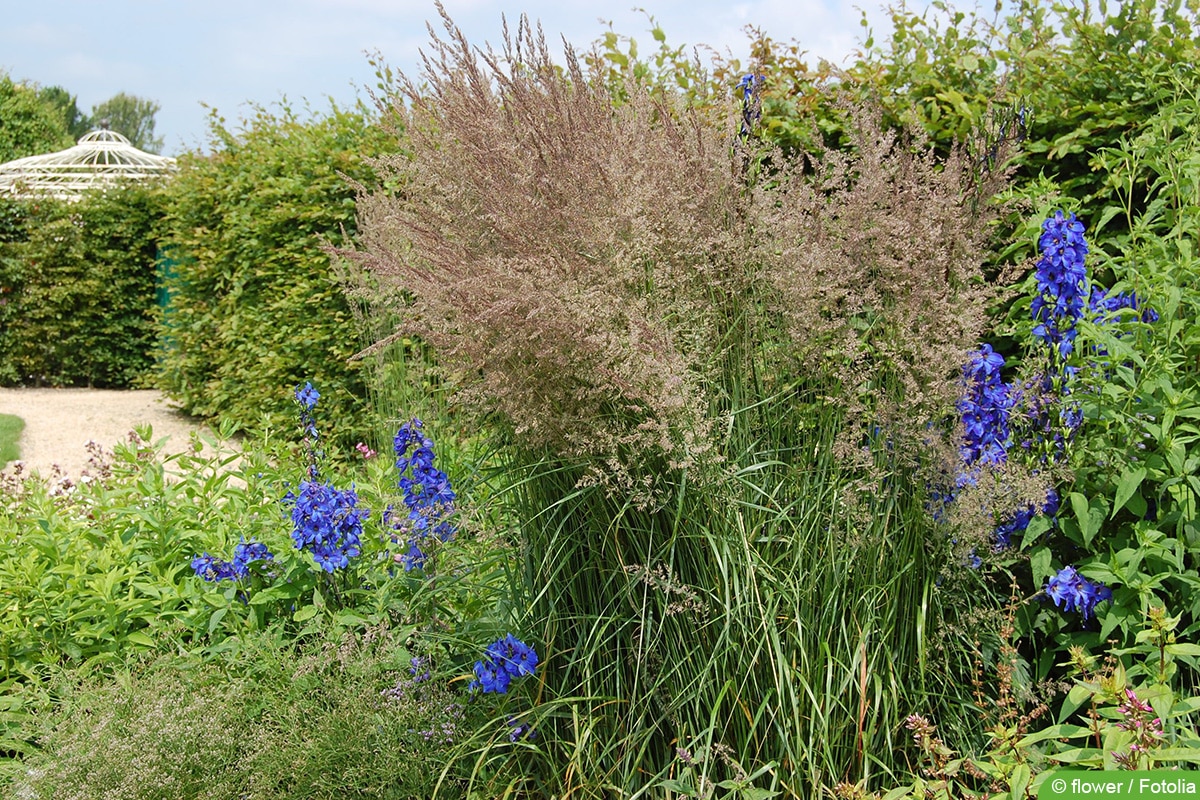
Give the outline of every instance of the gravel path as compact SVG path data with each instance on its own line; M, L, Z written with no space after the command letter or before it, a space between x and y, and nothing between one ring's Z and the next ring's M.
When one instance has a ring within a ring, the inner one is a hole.
M87 443L94 440L109 451L118 441L124 441L135 425L148 424L152 426L154 442L168 436L166 452L183 452L187 447L190 433L200 427L200 422L176 410L157 390L108 390L84 389L0 388L0 413L13 414L22 418L26 424L18 442L22 460L28 468L48 477L55 463L71 477L78 477L88 461Z

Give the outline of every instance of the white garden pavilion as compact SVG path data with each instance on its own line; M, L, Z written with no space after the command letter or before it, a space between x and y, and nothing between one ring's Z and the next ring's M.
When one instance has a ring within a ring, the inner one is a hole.
M127 138L112 130L103 128L86 133L75 146L58 152L21 158L0 165L0 196L20 197L47 196L62 199L78 199L85 191L125 180L140 181L168 175L176 169L175 159L147 153L133 146Z

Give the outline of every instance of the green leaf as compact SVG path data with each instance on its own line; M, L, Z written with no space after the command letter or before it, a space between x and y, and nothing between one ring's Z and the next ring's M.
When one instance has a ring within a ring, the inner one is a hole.
M1200 763L1200 748L1191 748L1176 747L1172 748L1165 748L1154 751L1154 759L1161 761L1181 761L1191 763Z
M1074 684L1067 693L1067 698L1062 701L1062 708L1058 713L1058 721L1061 722L1078 710L1082 704L1090 702L1094 694L1090 688L1081 684Z
M211 635L217 628L228 611L228 607L216 609L210 618L207 628L209 634Z
M348 611L339 613L335 616L334 621L339 625L348 627L365 626L369 624L369 621L363 617Z
M127 641L141 646L152 647L156 646L155 640L145 633L141 631L133 631L126 634L124 638Z
M1103 498L1094 498L1090 502L1086 496L1078 492L1071 492L1070 501L1079 529L1083 544L1088 547L1099 531L1106 516L1106 504Z
M1052 558L1052 554L1049 548L1043 545L1036 548L1030 555L1030 564L1034 585L1041 586L1046 579L1055 573L1051 562Z
M1030 780L1031 772L1028 764L1020 763L1014 768L1009 780L1009 786L1013 800L1020 800L1025 796L1025 792Z
M319 608L315 605L306 605L296 611L293 616L293 620L296 622L304 622L309 620L316 616L319 612Z
M1200 645L1185 643L1176 643L1174 644L1167 644L1164 648L1165 652L1173 655L1196 656L1200 656Z
M1110 519L1120 511L1139 488L1147 473L1146 467L1141 467L1131 470L1127 468L1119 480L1110 517Z
M1039 515L1030 521L1022 538L1021 548L1025 549L1032 543L1036 542L1052 527L1052 522L1050 518L1044 515Z
M740 790L740 797L744 800L769 800L779 795L778 791L757 787L747 787Z

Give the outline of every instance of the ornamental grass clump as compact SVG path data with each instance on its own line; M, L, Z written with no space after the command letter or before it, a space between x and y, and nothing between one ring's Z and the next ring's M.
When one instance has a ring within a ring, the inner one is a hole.
M695 482L726 458L728 422L752 393L762 398L784 390L798 376L846 414L848 454L880 415L918 431L954 403L960 355L982 332L990 290L981 275L990 205L971 202L1004 182L1002 172L989 172L980 186L968 158L939 161L920 144L884 131L877 114L857 108L852 156L830 150L806 163L794 162L752 138L734 148L740 105L715 101L701 109L631 82L619 105L569 48L560 67L526 19L500 53L475 51L448 20L449 38L432 42L423 83L403 77L388 110L405 130L407 153L379 163L387 184L405 186L404 194L366 189L359 197L363 250L346 256L365 265L384 286L404 289L413 300L397 333L430 343L463 408L507 429L518 446L576 465L583 478L648 507L662 501L668 477L686 471ZM753 80L735 93L756 90Z
M379 164L386 181L359 194L363 250L345 255L366 267L388 295L409 298L392 341L416 341L436 354L439 381L453 389L458 419L496 432L496 495L521 551L522 628L536 633L543 648L537 747L518 748L528 782L488 785L484 793L652 793L678 769L676 746L692 746L698 779L754 780L755 788L816 794L828 775L873 768L869 753L889 749L910 695L966 696L954 674L970 664L961 644L930 670L931 638L956 611L933 588L939 562L917 482L921 442L954 411L963 354L980 339L991 288L982 272L992 189L1005 181L1000 169L979 175L969 158L938 159L920 139L885 131L877 112L856 107L848 153L825 151L800 163L762 142L755 135L758 79L698 103L645 87L632 73L617 91L571 52L553 59L543 36L524 19L500 51L474 49L447 19L447 37L433 39L420 81L401 77L386 113L404 129L406 154ZM488 743L480 763L504 762L501 740ZM670 575L669 585L645 580L644 575Z

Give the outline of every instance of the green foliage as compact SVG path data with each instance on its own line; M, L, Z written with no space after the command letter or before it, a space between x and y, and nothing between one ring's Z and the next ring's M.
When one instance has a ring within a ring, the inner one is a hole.
M155 186L131 185L91 192L83 200L73 203L44 199L13 206L14 230L0 241L0 383L128 387L142 380L153 367L157 321L155 263L163 197Z
M20 417L7 414L0 414L0 469L4 468L8 463L19 458L20 451L17 444L25 423Z
M609 23L609 30L595 43L596 47L586 56L586 61L611 94L614 102L619 104L628 100L627 82L647 86L660 93L674 96L682 93L693 105L713 102L710 92L719 84L710 78L709 71L699 59L688 55L687 45L672 46L668 44L666 33L651 15L646 13L650 33L656 47L648 61L640 55L636 39L618 34ZM724 102L723 93L717 95L717 102Z
M886 792L869 792L861 785L840 784L835 794L843 800L896 800L934 797L946 799L987 797L996 800L1022 800L1037 797L1042 784L1060 768L1101 770L1187 768L1200 762L1200 739L1194 726L1200 700L1193 689L1181 688L1175 662L1200 656L1200 646L1176 641L1175 632L1179 617L1170 617L1161 606L1151 606L1140 622L1135 644L1127 648L1109 648L1103 662L1074 647L1065 666L1071 667L1071 685L1055 716L1048 716L1047 704L1020 713L1010 670L999 673L1001 705L990 730L988 746L976 755L958 755L937 734L937 727L918 714L906 720L919 758L920 773L909 783ZM1006 658L1011 658L1014 652L1009 643Z
M76 141L90 130L90 119L78 109L76 96L72 95L64 88L60 86L51 86L39 89L39 95L42 100L57 109L62 116L65 126L72 139Z
M91 472L77 483L5 477L5 504L0 509L0 567L3 603L0 612L0 679L37 680L43 672L64 665L94 667L122 660L127 652L192 638L182 627L187 598L200 595L190 578L189 560L215 538L222 540L243 530L256 507L247 491L232 485L228 471L173 481L144 440L117 447L115 459L107 458L95 447Z
M231 421L244 428L292 431L290 400L276 389L311 380L322 388L323 404L337 428L334 435L347 447L366 437L365 388L360 364L348 362L361 343L355 319L325 245L346 243L355 231L354 189L349 180L369 180L373 172L368 159L387 151L386 139L364 112L332 109L325 115L304 122L285 106L277 115L260 108L242 131L232 132L214 112L211 118L212 155L188 154L180 158L180 171L171 185L167 225L174 273L169 279L170 303L164 334L167 344L160 371L159 385L190 413Z
M161 109L157 102L120 92L107 100L93 106L90 118L83 121L84 125L91 126L105 125L128 138L133 146L150 153L160 153L163 142L162 137L154 137L155 115Z
M878 38L864 25L865 40L852 63L843 71L822 62L812 69L798 43L778 43L761 30L749 29L750 59L721 62L709 71L689 64L656 25L653 31L660 46L650 58L640 57L633 46L621 49L621 37L609 32L601 42L601 57L612 63L610 83L618 67L654 87L681 86L697 103L728 97L741 75L750 71L765 76L757 135L789 152L815 153L821 145L850 146L845 112L827 100L830 87L855 99L879 102L889 125L920 127L943 155L956 145L966 145L978 159L987 156L996 139L1024 137L1025 143L1016 160L1018 186L1032 186L1043 176L1057 182L1062 193L1072 198L1083 218L1097 219L1116 197L1113 179L1103 167L1102 152L1142 133L1153 118L1183 92L1194 97L1198 87L1195 70L1199 40L1194 2L1143 0L1114 4L1103 2L1062 3L1051 0L1022 0L987 15L977 9L960 10L951 2L935 2L920 11L901 6L890 8L888 35ZM1023 108L1026 125L1021 130L991 109ZM1134 170L1134 184L1150 179L1148 174ZM1136 192L1131 202L1140 209L1145 200Z
M62 149L74 144L69 133L63 116L58 109L41 97L37 88L23 83L14 82L7 74L0 73L0 163L24 157Z
M1028 648L1036 657L1033 680L1048 676L1069 644L1096 645L1108 639L1131 643L1151 605L1175 608L1182 617L1182 635L1192 639L1200 629L1200 532L1196 520L1200 492L1194 448L1200 437L1200 338L1196 336L1200 297L1195 287L1200 270L1195 222L1200 216L1200 140L1195 99L1184 94L1138 127L1138 131L1095 156L1105 164L1112 198L1088 235L1091 251L1087 261L1094 285L1115 292L1136 292L1140 307L1155 312L1157 321L1128 309L1112 320L1083 320L1071 365L1079 370L1069 399L1080 404L1084 421L1069 450L1068 471L1060 488L1064 503L1056 525L1033 525L1020 544L1027 565L1016 565L1029 591L1037 591L1060 567L1073 563L1087 578L1104 582L1113 589L1113 603L1099 610L1100 625L1090 629L1048 607L1031 609L1023 625L1036 642ZM1032 325L1028 300L1014 303L1003 331L1023 341ZM1037 359L1030 355L1026 366L1037 369ZM1187 680L1200 679L1193 670Z
M457 796L461 777L452 767L455 744L469 728L488 723L479 704L468 704L438 681L414 683L403 633L379 626L366 631L318 638L302 644L270 631L237 639L229 650L207 657L168 655L118 671L115 678L87 679L65 687L54 712L28 721L24 731L41 745L10 778L7 795L63 800L115 796L131 800L179 798L245 798L249 800L344 798L427 798L441 780L442 796Z
M0 772L38 797L94 796L97 786L120 786L122 797L226 796L231 781L250 797L428 797L434 784L451 797L470 779L477 744L508 736L507 715L523 710L518 697L467 699L466 680L484 645L513 629L510 550L496 537L478 537L472 514L456 518L457 537L428 554L424 570L402 571L387 506L401 506L390 459L372 458L353 474L361 503L371 506L361 555L335 576L321 570L307 553L294 549L285 493L307 474L297 454L263 441L235 453L210 440L207 449L161 458L146 429L109 457L96 449L90 470L79 482L4 476L0 531ZM191 559L203 551L227 559L237 542L252 539L268 545L275 558L254 563L245 578L209 583L194 574ZM461 509L469 509L478 487L470 480L455 481ZM448 440L439 449L455 471L455 447ZM169 763L174 765L169 780L150 780Z
M940 0L930 4L921 14L903 7L890 7L891 31L885 45L877 45L869 33L864 50L845 76L851 91L879 99L886 108L892 125L916 124L924 128L933 143L946 153L953 145L967 142L984 126L987 109L995 97L1003 68L1002 55L996 52L994 21L990 24L975 11L963 12Z
M1122 139L1139 135L1163 106L1170 103L1181 83L1193 94L1199 86L1195 71L1187 68L1200 54L1195 4L1178 0L1138 0L1119 4L1110 14L1107 4L1051 4L1049 13L1034 3L1024 4L1009 24L1024 37L1049 26L1062 32L1062 44L1032 48L1013 64L1015 74L1009 91L1028 98L1036 116L1021 168L1023 177L1034 178L1041 172L1058 178L1064 191L1080 202L1080 215L1093 220L1115 199L1110 176L1099 168L1097 157L1105 148L1117 146Z

